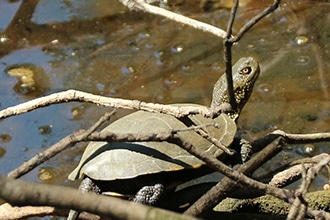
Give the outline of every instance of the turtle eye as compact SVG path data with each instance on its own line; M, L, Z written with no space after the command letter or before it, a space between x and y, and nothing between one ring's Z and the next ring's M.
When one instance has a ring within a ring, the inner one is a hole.
M241 69L240 74L247 75L251 73L252 69L249 65L248 67L243 67L245 68Z

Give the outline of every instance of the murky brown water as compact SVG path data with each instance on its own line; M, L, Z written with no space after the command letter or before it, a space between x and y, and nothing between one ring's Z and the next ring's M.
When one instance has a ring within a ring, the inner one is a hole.
M1 1L0 6L0 99L1 109L44 95L69 89L76 89L102 95L163 103L184 102L191 102L209 105L211 97L212 86L224 70L222 40L211 35L179 24L160 17L139 12L130 12L116 1L35 1ZM253 56L260 61L262 72L251 98L240 117L239 126L252 132L254 139L276 129L280 129L293 133L305 133L329 131L330 117L329 95L330 89L329 64L330 26L330 3L326 1L301 1L283 1L279 10L265 19L250 31L233 49L234 61L242 56ZM81 103L67 103L44 108L22 115L0 121L0 173L5 174L19 165L25 160L79 128L88 128L108 109ZM39 182L41 177L44 181L56 184L66 184L66 176L78 162L81 152L75 149L58 156L22 178ZM195 6L195 0L190 0L188 5L174 6L173 10L225 29L228 16L228 10L216 10L204 13ZM235 26L235 33L250 18L264 9L271 1L243 1ZM26 75L9 74L11 70L19 67L26 68L38 72L39 76L32 86ZM316 144L315 154L321 152L330 152L328 143ZM116 117L123 115L125 111L119 111ZM298 151L302 150L304 146L298 146Z

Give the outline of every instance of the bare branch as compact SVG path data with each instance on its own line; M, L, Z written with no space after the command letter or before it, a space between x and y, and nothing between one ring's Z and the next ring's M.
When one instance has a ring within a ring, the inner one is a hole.
M295 181L301 177L301 164L303 163L306 169L308 169L312 167L317 163L326 158L329 157L329 154L324 153L315 156L311 158L305 158L301 160L295 161L289 165L296 164L289 168L275 174L269 183L269 184L280 188L285 186Z
M33 169L37 166L51 158L60 152L70 147L79 142L83 141L102 124L106 121L108 121L110 118L114 113L114 111L111 111L113 112L107 113L96 122L92 127L85 131L86 130L80 130L62 139L44 151L35 155L34 157L27 161L17 168L8 173L7 176L11 178L18 178Z
M189 208L185 213L191 215L198 216L202 216L220 202L233 192L233 191L239 187L236 181L234 181L227 177L224 178L212 188ZM243 165L241 167L237 168L237 172L241 172L245 174L251 173L267 160L277 154L282 148L282 137L277 138L273 136L269 135L264 138L264 142L269 144L263 148L263 150L253 157ZM263 194L265 191L258 189L259 193Z
M180 139L174 138L173 143L178 145L187 151L191 154L203 161L210 167L228 177L237 183L250 187L264 193L269 194L281 199L288 201L292 201L294 195L290 191L283 189L279 189L272 186L267 185L252 179L248 177L241 172L229 167L222 162L218 160L211 155L207 152L202 152L199 148L194 146L191 144L186 142L182 143Z
M228 99L230 104L231 105L233 109L237 109L237 104L233 88L232 67L232 54L231 49L233 44L230 42L232 31L232 26L233 26L239 2L238 0L235 0L233 6L231 10L230 18L228 22L227 28L227 32L226 37L223 42L224 48L224 60L226 65L225 74L226 74Z
M172 12L165 9L150 5L144 2L144 0L119 0L127 7L132 10L136 10L136 9L151 13L157 15L159 15L180 23L185 24L192 27L212 34L219 37L224 38L225 38L226 34L225 30L220 29L206 23L201 22Z
M37 98L27 102L10 107L0 111L0 119L8 117L25 113L33 110L37 108L44 107L54 104L70 102L78 101L81 102L87 102L109 107L128 109L141 110L152 112L157 112L162 113L169 114L175 117L180 118L188 115L201 114L206 117L214 117L218 115L223 111L228 111L228 106L224 105L218 107L220 108L211 109L207 107L199 106L181 106L165 105L152 103L148 103L136 100L130 100L115 98L100 96L76 90L69 90L61 92L56 93L43 97Z
M251 29L255 24L267 15L273 12L278 6L280 2L280 0L275 0L273 4L266 9L261 13L257 15L253 18L245 25L242 27L236 37L232 37L232 28L235 18L239 1L235 0L233 8L232 7L230 18L228 22L227 29L227 34L223 44L224 44L224 59L226 66L226 70L225 70L228 88L228 94L229 102L234 110L235 109L237 108L237 104L235 99L235 95L233 90L232 67L232 55L231 50L232 46L234 43L239 41L247 31Z
M212 137L200 128L210 126L216 126L212 124L196 126L191 126L184 129L174 129L168 132L152 133L135 133L119 134L111 132L104 131L100 132L94 132L98 127L106 121L109 120L114 111L107 113L96 122L92 127L87 130L80 130L73 133L62 139L42 152L37 154L29 160L23 163L22 165L8 173L7 176L11 178L18 178L33 169L37 166L51 158L62 151L74 145L79 142L88 141L107 141L108 143L117 142L158 142L165 141L170 142L174 138L180 139L180 136L175 136L178 132L182 132L194 130L207 140L229 155L233 155L235 153L225 146L218 140Z
M96 213L102 216L106 216L112 219L151 219L171 219L194 220L195 218L188 216L183 216L179 214L159 209L152 207L134 203L110 197L102 196L90 193L81 194L77 190L66 187L55 186L43 184L31 183L19 180L14 180L0 175L0 197L8 202L12 205L20 206L29 204L33 206L40 206L44 205L67 209L69 208L81 211L87 211L91 213Z
M306 175L306 170L304 164L302 164L300 165L302 176L302 183L300 187L295 193L296 197L290 208L289 212L287 216L287 220L293 220L295 219L299 220L303 220L306 214L307 208L307 203L304 198L305 195L307 190Z
M242 27L237 35L229 40L232 43L238 42L248 30L249 30L263 18L271 13L277 9L280 3L280 0L274 0L273 4L271 5L261 13L257 14L254 18L250 19L248 23L247 23Z
M307 172L305 167L302 163L302 167L301 171L303 179L302 183L300 187L296 192L296 197L290 209L287 219L291 220L295 219L300 220L304 219L307 212L307 202L304 197L306 194L309 187L316 176L320 171L323 167L327 166L330 162L330 155L328 155L328 156L324 158L317 164L313 167L309 168ZM309 214L314 214L310 212L309 212Z
M272 132L272 134L276 135L280 135L284 137L289 144L308 143L312 143L326 141L330 141L330 132L326 132L307 134L293 134L287 133L281 130L277 130Z
M237 11L239 4L239 0L234 0L233 6L231 10L230 16L227 26L226 38L224 39L229 40L232 36L232 29L235 19Z
M68 211L66 210L61 209L57 209L53 207L45 206L33 207L35 206L14 207L9 204L9 203L5 203L1 205L0 206L0 219L13 220L22 220L26 219L30 217L35 217L39 216L42 217L47 215L66 216L67 216Z

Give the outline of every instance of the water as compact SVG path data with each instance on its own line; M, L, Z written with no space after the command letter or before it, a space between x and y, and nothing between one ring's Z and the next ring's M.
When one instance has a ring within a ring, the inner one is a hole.
M27 3L4 1L0 4L0 25L0 103L1 109L45 95L69 89L75 89L107 96L163 103L190 102L209 105L213 86L224 70L222 40L211 35L176 23L160 17L139 12L130 12L116 1L73 1L43 1ZM329 131L329 62L330 4L322 1L302 1L297 2L283 1L279 10L254 27L233 49L234 61L243 56L252 56L258 59L261 65L261 74L251 98L241 115L238 126L251 132L253 137L257 138L276 129L280 129L292 133L308 133ZM0 124L0 135L10 139L0 139L0 174L6 174L40 151L80 128L88 128L105 112L111 109L82 103L65 103L44 108L22 115L2 120ZM67 175L79 161L82 149L74 148L46 162L22 178L30 181L66 185L71 185L66 179ZM42 77L38 77L37 86L39 93L16 89L23 85L18 77L7 74L9 69L18 66L33 66L40 70ZM250 18L264 9L271 1L244 2L234 26L234 34ZM216 10L204 14L196 8L188 15L224 29L228 18L228 10ZM317 143L315 151L305 153L309 156L321 152L329 152L327 143ZM191 6L175 6L175 10L180 10L184 13L188 13ZM291 151L301 154L307 146L299 145ZM13 16L20 6L26 9L20 12L19 20ZM120 111L114 119L118 118L128 111ZM39 178L46 173L49 178ZM31 11L31 17L26 15Z

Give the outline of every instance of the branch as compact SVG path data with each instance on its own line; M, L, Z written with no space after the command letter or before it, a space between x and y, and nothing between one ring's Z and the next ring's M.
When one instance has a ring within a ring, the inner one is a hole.
M238 188L237 182L227 177L225 177L205 194L188 209L185 213L189 215L199 216L203 216L221 201L230 195L234 190ZM279 137L274 137L273 135L269 135L265 137L263 142L267 142L267 146L263 150L253 157L243 165L237 169L237 172L242 172L243 174L247 174L251 173L256 169L260 167L264 162L268 160L279 152L282 148L283 143L283 138ZM262 193L265 192L259 189L258 192Z
M224 50L224 59L226 67L225 71L227 83L227 87L228 91L227 90L228 96L228 100L233 109L237 110L237 104L233 88L232 67L232 54L231 49L233 44L230 42L232 31L232 29L234 22L239 2L238 0L235 0L232 9L231 8L230 18L228 22L227 29L227 33L226 37L223 42Z
M113 112L107 113L98 120L92 127L85 131L86 130L80 130L62 139L58 142L53 145L42 152L37 154L32 158L29 160L25 162L20 166L7 174L8 177L13 178L18 178L36 167L54 156L64 150L70 147L79 142L86 140L89 135L93 132L106 121L108 121L115 111L111 111Z
M121 2L131 10L140 10L165 17L169 19L192 27L212 34L219 37L224 38L225 38L226 34L225 30L220 29L208 24L183 16L172 12L165 9L150 5L144 2L144 0L120 0L120 2Z
M68 212L67 210L59 209L53 208L55 207L44 206L32 207L34 206L14 207L9 204L9 203L5 203L1 205L0 206L0 219L13 220L22 220L26 219L30 217L35 217L37 216L42 217L48 215L63 216L67 216Z
M310 158L304 158L300 160L294 161L289 165L293 165L293 166L275 174L269 183L271 185L281 188L292 183L301 177L301 164L304 164L305 169L308 169L312 167L317 163L323 159L329 157L329 154L323 153Z
M82 92L77 90L68 90L61 92L55 93L50 95L34 99L30 101L10 107L0 111L0 119L8 117L25 113L33 110L37 108L44 107L54 104L78 101L81 102L87 102L99 105L110 107L127 109L142 110L152 112L157 112L162 113L169 114L175 117L180 118L188 115L201 114L206 117L214 117L218 115L222 112L230 110L228 106L223 105L218 108L214 109L207 108L209 107L191 105L183 106L165 105L152 103L148 103L136 100L131 100L107 97L96 95L91 94L86 92Z
M229 40L232 44L239 41L248 30L249 30L263 18L265 17L277 9L280 3L280 0L274 0L273 4L271 5L261 13L257 14L256 16L249 20L249 22L244 25L239 31L236 37L233 37L230 39Z
M296 197L287 217L288 220L292 220L294 219L301 220L305 218L306 213L311 214L309 215L313 216L313 212L308 212L307 207L307 203L304 197L305 197L306 194L308 189L318 173L320 172L323 167L327 166L330 162L330 155L328 155L328 156L324 158L317 164L313 167L309 168L307 172L303 164L302 165L301 174L302 172L303 179L302 183L300 187L296 192Z
M207 152L203 152L198 148L187 142L182 143L180 139L174 138L172 142L173 143L178 145L196 157L205 162L208 166L230 178L235 182L252 188L264 193L269 194L286 201L293 201L294 196L289 190L281 189L259 182L248 177L241 172L229 167L222 162L213 157L214 156Z
M330 132L326 132L307 134L293 134L287 133L281 130L277 130L272 132L272 134L276 135L280 135L285 138L287 143L292 144L311 143L327 141L330 141Z
M109 143L116 142L160 142L165 141L170 142L171 138L172 140L178 132L182 132L194 130L198 133L204 138L229 155L233 155L235 153L222 144L219 140L214 138L207 133L201 129L208 126L215 126L215 124L210 124L195 126L191 126L184 129L174 129L168 132L152 133L133 133L119 134L112 132L103 131L99 132L94 131L113 115L114 111L111 112L107 113L96 122L92 127L87 130L80 130L73 133L62 139L42 152L37 154L29 160L23 163L22 165L8 173L7 176L11 178L18 178L33 169L37 166L51 158L62 151L74 145L79 142L88 141L105 141ZM176 138L181 139L177 135Z
M229 102L233 109L237 109L237 104L235 99L235 95L233 90L232 67L232 56L231 49L233 44L241 39L245 33L246 33L258 22L263 18L274 11L279 6L280 0L275 0L273 4L266 9L261 13L260 13L253 18L249 20L250 21L246 24L241 28L240 28L239 32L236 37L232 36L232 28L235 18L239 1L235 0L234 5L231 11L230 18L228 22L227 29L227 33L226 37L223 42L224 46L224 59L226 66L226 70L225 70L227 82L228 94Z
M8 202L12 205L20 206L24 205L41 206L45 205L68 209L68 208L81 211L86 211L92 213L96 213L102 216L106 216L112 219L125 219L129 220L134 219L172 219L195 220L195 218L188 216L183 216L176 213L126 201L110 197L102 196L90 193L83 194L74 189L66 187L48 185L44 184L31 183L20 180L15 180L0 176L0 197Z

